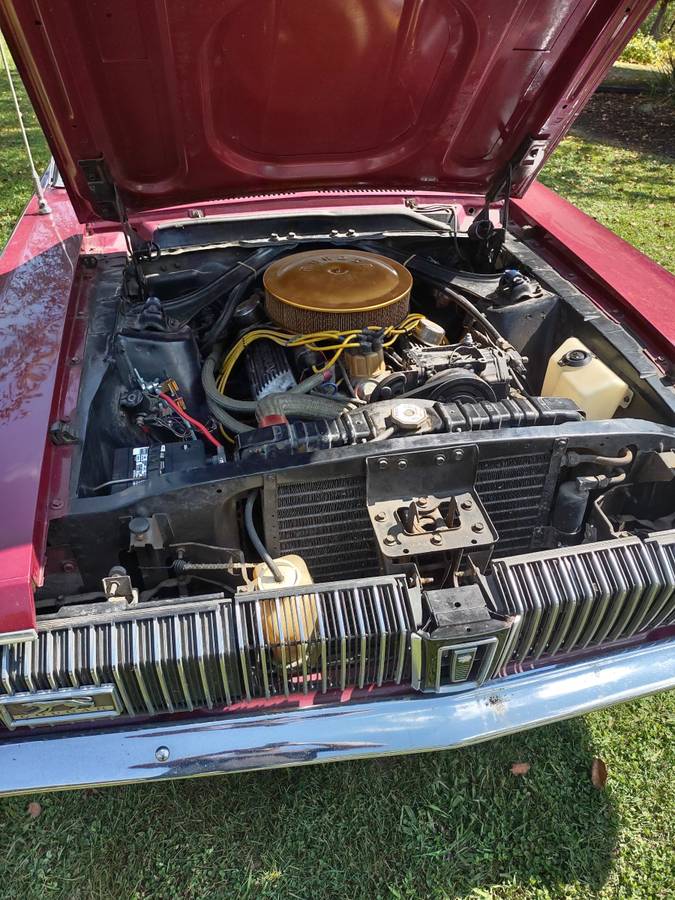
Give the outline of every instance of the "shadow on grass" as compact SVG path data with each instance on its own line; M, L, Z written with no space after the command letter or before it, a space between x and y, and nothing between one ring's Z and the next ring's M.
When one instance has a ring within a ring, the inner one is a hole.
M515 897L539 890L554 894L573 884L586 896L602 887L611 867L618 823L609 794L593 789L590 780L592 752L583 720L574 720L459 751L104 790L42 797L43 814L31 827L29 856L5 855L0 874L23 897L67 889L71 896L272 896L285 897L458 896L498 886L515 890ZM0 802L5 844L12 841L14 829L25 828L26 798ZM530 762L531 770L523 777L512 776L510 768L514 762Z
M665 94L656 91L640 95L622 94L595 94L580 114L573 127L572 133L591 141L597 141L637 152L675 157L675 104Z

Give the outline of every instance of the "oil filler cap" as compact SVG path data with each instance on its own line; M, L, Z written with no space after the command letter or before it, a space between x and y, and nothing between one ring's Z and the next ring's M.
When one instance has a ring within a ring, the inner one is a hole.
M587 365L593 360L593 354L587 350L578 348L570 350L560 358L559 363L560 367L566 367L579 368Z

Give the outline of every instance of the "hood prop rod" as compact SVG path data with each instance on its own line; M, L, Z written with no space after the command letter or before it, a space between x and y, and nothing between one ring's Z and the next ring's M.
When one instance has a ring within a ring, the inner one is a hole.
M0 53L7 76L20 130L23 140L33 182L38 201L38 210L40 215L47 215L51 213L51 209L46 201L40 179L36 169L29 141L17 94L15 88L8 59L2 41L0 41Z

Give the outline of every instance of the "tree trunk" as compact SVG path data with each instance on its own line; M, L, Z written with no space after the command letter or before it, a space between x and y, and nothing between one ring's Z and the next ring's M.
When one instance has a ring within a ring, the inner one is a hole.
M662 35L663 21L669 4L669 0L660 0L660 2L655 18L650 30L650 35L657 41L661 39Z

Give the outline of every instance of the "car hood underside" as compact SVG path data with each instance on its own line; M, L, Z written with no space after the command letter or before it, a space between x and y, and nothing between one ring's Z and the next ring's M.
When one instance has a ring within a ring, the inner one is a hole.
M436 190L493 196L511 180L512 194L521 196L652 4L647 0L628 6L617 0L523 0L519 2L444 0L207 0L197 3L92 0L83 6L63 0L2 0L0 24L25 81L80 220L109 219L178 204L256 193L322 188Z

